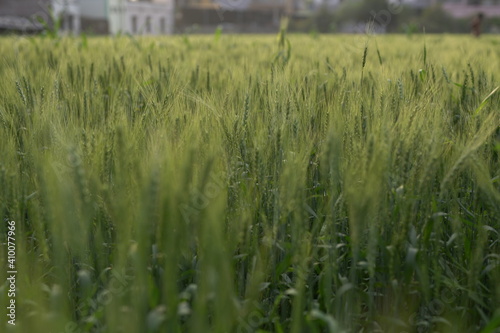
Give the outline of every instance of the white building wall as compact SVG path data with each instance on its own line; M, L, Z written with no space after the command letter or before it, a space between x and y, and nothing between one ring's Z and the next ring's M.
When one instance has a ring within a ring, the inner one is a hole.
M173 32L174 20L174 4L173 0L157 0L154 2L132 2L121 0L109 0L109 24L111 33L116 34L120 32L134 34L151 35L170 34Z
M167 0L159 2L155 2L129 2L115 3L114 7L110 6L109 16L110 30L111 34L116 34L120 32L125 33L129 33L135 35L151 35L172 34L174 25L174 4L173 0Z
M100 0L103 1L107 1L107 14L109 30L110 34L116 34L120 32L126 32L124 28L125 22L125 15L127 0Z
M108 17L107 6L107 0L80 0L80 11L82 16L85 17L95 19L105 19Z
M154 0L150 2L123 0L51 0L52 6L56 15L70 15L74 17L71 21L72 27L62 27L67 31L71 31L74 33L79 33L80 27L80 17L91 19L100 19L108 21L109 31L112 34L124 33L152 35L169 34L173 33L174 21L174 0Z
M52 9L55 17L62 17L62 30L67 32L71 32L75 34L80 34L80 19L81 15L80 0L52 0L51 3Z

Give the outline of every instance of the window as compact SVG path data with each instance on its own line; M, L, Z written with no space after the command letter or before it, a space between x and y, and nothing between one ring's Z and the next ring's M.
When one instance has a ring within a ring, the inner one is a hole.
M132 16L131 19L131 30L132 30L131 32L135 34L136 32L137 34L137 18L136 16Z
M161 17L160 20L160 32L163 34L167 33L166 32L166 21L165 17Z
M74 16L72 15L67 15L66 20L67 18L67 25L66 30L69 32L74 32Z
M146 17L146 25L145 27L146 33L151 33L151 17L147 16L149 17Z

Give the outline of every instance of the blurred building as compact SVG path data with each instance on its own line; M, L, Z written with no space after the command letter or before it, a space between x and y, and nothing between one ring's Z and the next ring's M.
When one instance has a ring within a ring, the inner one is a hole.
M396 1L401 1L406 4L416 7L424 8L436 5L442 6L443 10L455 18L470 18L481 12L487 17L500 17L500 0L393 0Z
M279 26L281 16L289 16L296 22L302 21L307 22L323 13L333 13L341 3L349 4L352 0L0 0L0 32L18 31L28 33L42 32L44 24L60 24L60 31L77 34L81 32L100 34L115 34L122 33L155 35L174 33L174 27L177 32L213 32L217 26L222 26L225 32L247 32L258 33L275 32ZM500 0L386 0L418 8L420 12L431 6L439 5L454 18L469 18L481 11L487 17L500 17ZM57 22L51 22L54 17Z
M60 25L60 29L65 32L77 34L80 33L81 26L81 22L80 1L76 0L51 0L50 3L51 8L54 18L61 19Z
M481 12L487 17L500 17L500 0L392 0L395 1L401 1L406 4L416 7L424 8L436 5L441 5L443 9L453 17L458 18L469 18L475 15L479 12Z
M82 26L84 30L92 30L97 33L109 33L114 34L121 33L156 35L161 34L169 34L173 32L174 16L174 0L83 0L79 0L82 20Z
M443 4L443 9L454 18L469 18L481 13L486 17L500 17L500 4L496 3L495 5L492 1L482 1L461 0L457 1L449 1Z
M295 9L297 0L179 0L177 4L179 9L178 12L177 26L180 31L196 26L200 32L211 32L216 26L223 26L225 31L236 32L264 32L275 31L279 25L281 16L286 15L290 15Z
M51 0L0 0L0 32L17 32L32 33L41 31L43 27L38 20L38 18L44 19L46 21L50 19L47 9Z
M113 34L122 33L155 35L160 34L169 34L173 32L174 18L174 0L0 0L0 31L36 32L42 30L43 26L40 21L54 24L60 19L60 28L63 32L74 33L87 32L101 34Z

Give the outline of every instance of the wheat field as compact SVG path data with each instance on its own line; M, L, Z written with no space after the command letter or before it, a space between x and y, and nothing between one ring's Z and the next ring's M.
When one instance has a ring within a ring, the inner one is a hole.
M155 332L500 332L500 92L500 38L440 35L338 36L287 35L283 31L279 36L195 35L156 38L140 37L0 37L0 194L1 234L0 279L1 331L6 333ZM15 295L10 294L9 264L15 265ZM15 300L15 326L7 307ZM15 242L15 257L7 249Z

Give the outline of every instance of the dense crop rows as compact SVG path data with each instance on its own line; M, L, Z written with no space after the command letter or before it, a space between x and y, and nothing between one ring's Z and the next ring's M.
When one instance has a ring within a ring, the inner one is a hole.
M492 332L500 325L500 94L493 91L499 84L500 41L497 37L391 36L359 40L349 36L289 36L289 44L284 34L281 38L248 36L186 37L132 39L128 37L79 39L4 38L0 40L0 216L17 222L17 326L6 325L6 332L330 332ZM0 260L1 309L6 309L6 252L3 245ZM0 240L6 242L7 224L0 224Z

